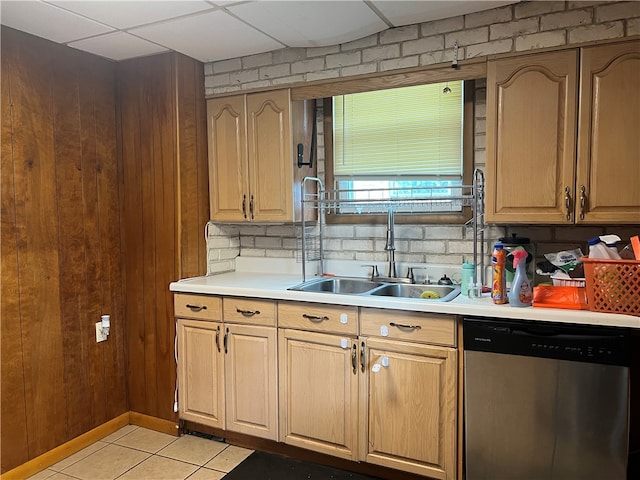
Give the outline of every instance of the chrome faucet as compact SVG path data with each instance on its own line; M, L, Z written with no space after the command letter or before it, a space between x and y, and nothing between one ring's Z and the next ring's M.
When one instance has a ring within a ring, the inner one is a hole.
M393 206L389 204L388 213L387 226L386 239L386 243L384 249L388 255L388 262L387 277L392 278L397 278L395 259L395 252L394 221L394 217Z

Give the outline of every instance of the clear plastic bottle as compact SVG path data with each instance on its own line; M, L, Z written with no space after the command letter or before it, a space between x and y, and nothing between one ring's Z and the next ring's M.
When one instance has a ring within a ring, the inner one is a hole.
M512 253L514 257L515 274L511 289L508 295L508 299L511 306L516 307L524 307L531 306L533 301L533 292L531 284L528 279L526 272L526 260L528 253L523 250L517 250Z
M506 252L501 243L496 243L492 255L493 276L492 289L493 304L503 304L507 303L506 286L506 274L505 270L506 262Z

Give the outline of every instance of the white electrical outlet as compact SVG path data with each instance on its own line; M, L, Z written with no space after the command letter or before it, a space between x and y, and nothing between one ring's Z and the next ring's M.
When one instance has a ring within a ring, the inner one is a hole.
M102 342L107 340L107 335L103 333L102 324L102 322L98 322L95 324L96 332L96 342Z

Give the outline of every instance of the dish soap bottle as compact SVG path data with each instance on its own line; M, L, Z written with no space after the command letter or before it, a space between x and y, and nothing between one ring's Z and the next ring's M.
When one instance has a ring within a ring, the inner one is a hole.
M522 307L531 306L533 298L531 284L528 279L525 267L528 254L525 250L516 250L512 252L514 259L513 261L515 269L515 274L511 289L508 295L509 304L514 307Z

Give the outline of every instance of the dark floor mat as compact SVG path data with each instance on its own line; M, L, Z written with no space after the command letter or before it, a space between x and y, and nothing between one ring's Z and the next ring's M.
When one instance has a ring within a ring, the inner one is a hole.
M224 480L380 480L376 478L330 467L302 461L277 455L257 451L252 454L229 473L224 476Z

